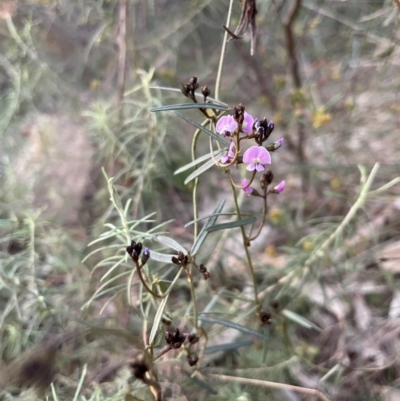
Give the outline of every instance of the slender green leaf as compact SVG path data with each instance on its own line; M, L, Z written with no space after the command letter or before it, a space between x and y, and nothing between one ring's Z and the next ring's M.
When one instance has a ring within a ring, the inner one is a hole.
M167 294L161 301L157 311L155 317L149 338L149 345L153 347L153 341L155 340L161 320L168 300L169 294Z
M206 355L214 353L221 351L227 351L237 349L241 347L253 345L253 341L251 340L246 340L244 341L239 341L232 343L221 344L214 346L207 347L204 352Z
M265 363L267 355L270 335L270 329L267 325L263 327L264 336L263 345L263 349L262 362Z
M92 302L97 297L100 292L114 281L116 281L122 277L127 275L131 273L131 271L126 271L113 277L99 287L92 296L81 308L81 310L83 310L88 307Z
M208 314L212 309L222 294L225 290L225 287L222 287L218 292L218 293L214 295L201 313L204 315ZM199 322L198 325L200 328L203 322Z
M150 259L157 260L155 261L166 263L172 263L172 257L178 255L171 254L167 254L161 253L154 251L151 250L150 253Z
M91 256L98 252L100 252L109 248L120 248L124 247L120 244L111 244L113 245L109 245L98 248L89 253L82 261L83 264L90 256Z
M207 228L208 233L209 232L213 232L218 230L227 229L243 226L254 223L256 220L256 216L252 216L245 219L241 219L236 221L228 222L215 225L212 226Z
M204 108L220 110L227 110L227 107L223 105L219 104L211 103L185 103L183 104L178 104L168 105L157 107L151 108L150 111L151 112L169 111L180 110L195 109Z
M236 212L227 212L225 213L211 214L191 221L185 224L184 227L187 227L197 222L208 219L209 218L215 216L235 216L237 215ZM242 214L242 216L244 215L246 214Z
M316 325L302 316L292 311L285 309L281 312L286 318L302 326L310 329L314 329L321 332L321 328Z
M337 378L338 377L342 374L343 370L343 368L341 364L339 363L335 365L318 381L321 382L326 382L332 375L336 374Z
M187 184L194 179L215 165L214 161L213 160L209 160L209 161L205 163L200 167L197 169L192 173L185 179L184 184ZM222 153L215 158L218 162L222 157Z
M225 198L219 202L213 213L213 217L210 217L208 221L203 227L195 241L191 249L190 253L194 256L198 251L204 242L207 237L209 233L207 230L208 227L213 225L218 217L218 215L222 210L224 206L225 202Z
M118 266L122 264L125 260L124 258L120 258L120 260L118 262L114 263L112 267L101 277L100 282L104 281L104 279L108 277Z
M180 113L175 111L175 112L178 116L192 125L197 128L204 132L211 137L222 144L227 147L229 147L229 143L222 138L223 137L206 128L200 124L192 120Z
M189 163L180 168L174 172L174 176L175 175L179 174L197 165L198 164L203 162L211 158L213 154L209 153L205 155L204 155ZM214 157L216 157L221 154L226 152L225 148L220 150L213 151Z
M180 276L183 269L184 268L181 268L175 277L173 281L169 287L165 296L161 301L156 313L152 328L150 334L149 339L149 343L150 345L154 345L153 343L156 338L157 332L164 312L169 296L170 292L171 294L172 289Z
M171 248L181 252L187 255L188 252L187 251L183 246L173 239L165 236L160 236L162 235L158 236L157 235L157 240L163 244Z
M73 398L73 401L77 401L82 388L83 384L87 371L87 365L86 363L83 367L82 373L77 387Z
M262 339L266 338L262 334L254 330L231 321L224 320L222 319L209 317L200 315L199 320L209 323L214 323L219 324L226 327L235 329L245 334L251 335Z

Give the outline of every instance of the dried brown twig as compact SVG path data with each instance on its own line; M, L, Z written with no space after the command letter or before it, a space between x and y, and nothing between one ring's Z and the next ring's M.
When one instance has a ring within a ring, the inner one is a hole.
M227 26L223 25L224 29L228 32L231 37L229 40L236 39L242 39L246 35L249 30L250 34L251 46L250 54L254 55L255 50L256 32L256 16L257 12L256 5L256 0L245 0L242 9L242 13L240 17L239 23L234 32L231 31Z
M295 0L293 7L288 12L286 16L283 20L283 24L286 44L292 78L295 89L298 91L302 88L302 81L299 67L299 63L296 51L296 45L293 25L299 13L302 4L302 0ZM304 124L299 118L298 125L297 152L298 162L303 166L306 161L305 148L306 132ZM303 191L306 191L308 186L308 174L304 171L302 173L302 187Z

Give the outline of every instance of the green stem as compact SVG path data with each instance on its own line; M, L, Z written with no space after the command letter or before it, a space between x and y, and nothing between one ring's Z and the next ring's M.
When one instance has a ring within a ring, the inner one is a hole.
M193 206L193 219L195 220L194 225L194 240L192 241L195 241L198 235L198 212L197 197L198 181L198 177L196 177L194 181L193 192L192 190ZM192 160L193 162L196 158L196 148L198 139L201 132L201 130L197 129L194 134L191 147L191 152ZM206 120L200 125L205 126L207 126L207 122L210 120Z
M260 311L261 307L259 300L258 295L257 285L252 262L250 254L248 248L249 243L243 226L239 226L242 234L243 243L250 272L252 278L254 289L254 300L255 304L258 308L258 312ZM236 213L240 221L241 218L240 208L239 206L235 187L230 180L232 190L235 207Z
M263 205L262 216L260 224L255 234L248 238L249 243L250 242L256 239L260 234L263 227L265 223L267 212L267 197L265 193L263 200Z
M228 36L229 35L227 31L225 31L222 47L221 52L218 70L216 81L215 92L215 99L219 100L219 94L221 83L222 72L225 55L226 48ZM231 17L233 5L233 0L230 0L226 24L224 25L229 28Z
M194 286L193 281L192 270L193 264L190 265L190 270L186 273L188 273L188 279L190 287L191 296L193 305L193 314L194 326L197 332L198 328L198 313L196 303L196 295Z

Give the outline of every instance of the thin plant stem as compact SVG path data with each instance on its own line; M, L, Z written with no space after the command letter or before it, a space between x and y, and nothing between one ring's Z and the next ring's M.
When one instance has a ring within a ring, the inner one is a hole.
M38 295L38 291L35 278L36 274L35 269L35 223L34 218L30 217L26 219L27 224L29 227L29 233L30 239L29 237L30 258L30 262L29 262L31 270L31 275L30 284L32 292L36 295Z
M166 293L165 293L162 295L157 294L153 292L146 282L141 272L141 269L137 263L135 263L139 279L147 291L148 292L153 296L159 299L163 299L168 294Z
M217 74L215 90L215 97L218 101L219 99L219 93L221 84L222 72L226 49L228 37L229 35L227 31L225 30L221 52L219 63L218 71ZM230 0L227 17L227 20L225 26L229 28L231 17L233 5L233 0Z
M104 168L102 168L103 175L104 175L107 181L110 198L111 201L117 211L121 221L123 227L125 232L126 241L127 245L129 245L131 241L131 237L129 227L123 210L121 209L122 205L123 204L119 205L115 198L115 190L113 184L113 179L108 177L106 173Z
M263 205L262 216L260 224L255 234L248 238L249 243L250 242L254 240L259 236L264 225L266 219L267 209L267 195L264 195L263 200Z
M193 281L192 270L193 264L191 264L188 272L188 278L193 306L193 314L194 326L197 332L198 326L198 314L196 302L196 294L194 285Z
M193 241L195 241L198 235L198 211L197 196L198 184L199 180L197 176L194 181L193 192L192 190L193 209L194 229L194 235L193 233L194 238ZM201 130L197 129L194 134L191 147L191 152L192 160L193 162L196 158L196 148L198 139L201 132ZM209 120L206 120L200 125L204 126L208 125L205 123Z
M242 237L243 243L249 268L250 274L251 275L254 288L254 300L255 304L258 308L258 312L260 311L261 307L259 300L258 295L257 285L253 266L251 257L248 248L249 242L247 237L243 226L240 226ZM236 213L239 220L241 219L241 214L236 192L236 190L231 180L230 180L232 191L234 202Z
M315 396L324 401L330 401L328 397L326 396L320 391L316 389L308 388L280 383L273 382L254 379L224 375L210 374L209 376L215 379L222 381L227 381L246 384L250 384L262 387L289 391L293 391L301 393Z
M87 371L87 365L86 363L83 367L82 373L74 396L73 401L77 401L80 393L81 392L84 381Z

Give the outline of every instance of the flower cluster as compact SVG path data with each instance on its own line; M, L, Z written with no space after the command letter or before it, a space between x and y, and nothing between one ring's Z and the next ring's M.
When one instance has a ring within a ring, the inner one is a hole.
M150 257L150 253L149 248L145 247L143 250L143 244L139 242L137 243L133 240L132 240L130 245L126 248L127 253L131 256L132 260L136 263L138 263L140 255L141 268L143 266L144 266Z
M274 123L264 118L260 120L245 112L243 106L240 104L233 109L233 114L221 117L216 124L216 132L232 140L228 151L221 159L221 163L228 166L236 162L247 164L246 170L253 173L251 180L243 179L240 186L246 194L259 196L258 192L250 187L256 173L265 171L265 166L271 164L271 152L275 151L283 145L285 139L281 138L277 141L264 146L263 144L270 136L274 128ZM245 151L242 157L239 157L240 142L246 139L254 139L258 146L252 146ZM284 190L286 181L282 181L269 192L278 194Z
M220 134L228 137L232 136L234 132L238 130L238 124L236 120L235 120L233 116L227 115L229 116L224 116L219 119L216 126L216 131ZM253 130L254 120L252 116L246 112L244 112L244 117L242 125L242 132L249 133Z

